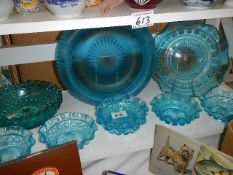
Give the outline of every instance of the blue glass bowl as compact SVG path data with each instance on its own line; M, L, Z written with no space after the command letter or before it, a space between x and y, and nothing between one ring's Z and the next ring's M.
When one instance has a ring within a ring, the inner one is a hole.
M62 82L72 95L88 103L97 105L106 98L121 95L135 95L143 89L151 77L154 63L154 46L153 37L147 28L139 29L133 29L130 27L115 27L112 28L88 29L76 31L68 31L64 32L56 48L56 62L58 74Z
M8 161L13 160L22 156L26 156L30 154L31 154L31 147L36 143L33 137L32 138L32 133L22 128L18 127L3 127L5 128L0 128L0 163L3 163Z
M53 116L57 111L62 101L62 94L60 89L54 84L44 81L29 81L14 85L10 85L0 88L0 127L10 126L13 125L17 125L23 127L27 129L31 129L37 127Z
M209 25L199 22L190 21L188 22L178 22L169 24L167 28L155 36L155 42L156 52L155 61L156 63L153 77L158 83L163 92L168 92L172 91L186 95L195 96L201 96L213 88L219 85L223 80L224 74L228 71L230 60L228 54L228 48L227 41L223 38L220 35L214 26Z
M180 94L174 93L163 93L159 96L157 96L151 101L152 109L152 110L156 115L161 120L168 124L177 125L183 125L188 124L195 119L199 118L199 113L201 110L197 102L192 97L188 96L184 96Z
M128 97L123 99L121 98L114 98L106 99L100 104L96 107L96 111L97 123L103 126L105 130L106 130L113 134L120 135L122 134L126 135L130 133L133 133L138 130L141 125L145 123L146 123L146 118L148 110L148 108L145 102L140 99L136 97Z
M40 139L41 142L46 143L49 148L66 143L70 141L77 141L79 149L83 149L85 145L89 144L90 141L94 139L96 130L97 130L97 126L94 119L93 119L89 116L87 114L72 112L68 112L66 113L61 113L55 116L49 120L41 127L39 131Z
M215 119L223 122L226 124L233 120L233 92L222 90L218 88L214 88L216 89L213 89L206 94L201 97L200 98L202 105L204 109L209 115L214 117Z

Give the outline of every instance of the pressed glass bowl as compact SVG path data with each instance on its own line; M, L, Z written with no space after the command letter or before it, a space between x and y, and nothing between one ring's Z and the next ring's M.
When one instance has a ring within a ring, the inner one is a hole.
M209 25L199 22L190 21L192 22L178 22L169 24L162 32L155 36L156 55L155 58L155 68L153 77L158 83L163 92L169 92L171 91L180 93L185 95L196 96L201 96L213 88L219 85L223 80L224 75L227 71L230 64L230 60L228 54L228 48L227 41L222 37L220 35L214 26Z
M70 31L64 32L56 48L56 63L59 76L62 82L72 95L88 103L97 105L106 98L121 95L134 95L138 93L143 89L150 79L152 74L154 62L154 45L153 38L148 29L133 29L129 27L115 27L113 28L89 29L74 31Z
M72 112L68 112L66 113L62 113L57 115L50 119L41 127L39 131L40 137L40 141L44 143L46 143L49 148L72 141L77 141L79 149L83 149L85 144L86 146L90 141L94 139L96 130L97 130L97 126L94 119L93 119L89 116L87 114Z
M148 108L145 102L140 99L136 97L128 97L123 99L121 98L106 99L96 107L96 111L97 123L103 126L105 130L106 130L113 134L119 135L123 134L126 135L130 133L133 133L138 130L141 125L145 123L146 123L146 118L148 110Z
M216 89L213 89L206 94L201 97L200 98L204 109L209 115L214 117L215 119L223 122L227 124L228 123L232 120L233 120L233 92L222 90L218 88L214 88Z
M18 125L27 129L31 129L36 127L42 124L56 113L62 101L62 94L60 89L55 85L51 83L43 81L29 81L14 85L10 85L0 88L0 125L1 127L14 125Z
M204 8L214 3L216 0L183 0L184 3L189 7L194 7L194 8L196 7L201 8L199 7Z
M35 143L35 141L33 137L32 138L32 133L22 128L18 127L3 127L5 128L0 128L0 163L3 163L8 161L13 160L22 156L25 156L31 154L31 148Z
M152 110L156 115L161 120L167 123L167 124L178 125L183 125L191 123L191 121L197 118L199 118L199 113L201 110L197 102L192 97L188 96L184 96L180 94L174 93L163 93L159 96L157 96L151 101L152 109Z

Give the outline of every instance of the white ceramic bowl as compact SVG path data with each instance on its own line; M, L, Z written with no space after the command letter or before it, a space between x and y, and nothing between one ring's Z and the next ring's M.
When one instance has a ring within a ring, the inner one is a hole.
M85 6L86 0L65 0L67 1L61 0L45 0L45 3L47 7L52 13L54 15L58 17L67 18L75 17L80 16Z
M12 11L14 7L14 3L13 0L0 0L0 21L7 19Z

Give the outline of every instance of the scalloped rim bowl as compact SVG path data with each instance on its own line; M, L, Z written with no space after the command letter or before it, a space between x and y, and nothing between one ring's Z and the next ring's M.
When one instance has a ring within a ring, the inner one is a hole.
M77 141L78 145L79 150L80 149L84 148L84 145L90 144L88 143L92 140L93 140L95 136L95 132L97 131L97 126L94 119L89 116L89 115L81 113L73 112L67 112L65 113L61 113L56 115L52 118L50 119L39 129L40 141L46 144L49 148L71 141Z
M36 143L35 139L33 137L31 132L24 129L20 127L3 127L5 128L0 128L0 163L3 163L8 161L13 160L22 156L25 156L31 154L31 150L32 146Z
M199 118L199 113L201 109L199 105L194 99L194 98L187 96L182 96L181 94L173 93L162 93L161 95L154 97L154 98L151 102L152 107L152 111L155 113L158 118L168 124L177 125L183 125L191 123L192 120Z
M121 97L117 98L114 98L106 99L96 107L96 112L95 114L97 118L97 123L103 126L103 128L113 134L119 135L123 134L126 135L130 133L133 133L139 129L142 124L146 123L146 118L148 110L146 103L139 98L138 97L134 97L130 96L132 97L127 97L123 99Z

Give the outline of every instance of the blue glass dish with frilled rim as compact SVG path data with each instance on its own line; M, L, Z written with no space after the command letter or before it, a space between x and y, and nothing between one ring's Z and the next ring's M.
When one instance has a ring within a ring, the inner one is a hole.
M94 139L95 135L95 133L97 130L97 126L94 119L89 116L89 115L81 113L73 112L68 112L64 113L61 113L56 115L52 118L50 119L39 129L40 141L44 143L50 148L66 143L70 141L77 141L78 147L79 149L83 149L85 145L88 145L90 141Z
M135 95L142 90L151 78L154 64L154 43L152 35L147 28L133 29L130 27L116 27L112 28L89 29L74 31L70 31L64 32L56 48L56 60L57 70L61 81L73 96L82 100L88 103L97 105L106 98L121 95Z
M214 26L195 21L191 21L187 22L177 22L169 24L162 32L155 36L155 63L156 61L153 77L158 83L163 92L168 92L172 91L186 95L195 96L201 96L213 88L219 85L223 80L224 74L228 71L230 60L228 54L228 45L226 39L220 36L220 35Z
M188 124L195 119L199 118L199 113L201 110L198 103L195 101L193 97L187 96L182 95L177 93L162 93L161 95L154 97L154 98L151 102L152 107L152 111L155 113L158 118L168 124L177 125L183 125Z
M224 122L226 124L233 120L233 91L231 91L223 90L219 88L215 88L213 89L201 97L200 96L201 103L205 111L211 116L217 120Z
M43 81L39 81L28 81L14 85L8 85L0 88L0 127L10 126L13 125L17 125L23 127L27 129L31 129L39 126L54 115L57 111L62 101L62 94L60 89L54 84L49 82Z
M11 127L4 127L0 128L0 163L2 163L6 162L31 154L31 150L32 146L36 143L35 139L33 137L31 132L24 129L20 127L13 126Z
M96 112L95 114L97 118L96 120L98 124L102 125L104 129L108 131L113 134L120 135L127 135L127 134L136 132L140 127L142 124L146 123L146 118L148 110L146 103L139 98L138 97L128 96L129 97L121 98L123 97L118 97L106 99L102 102L96 107Z

